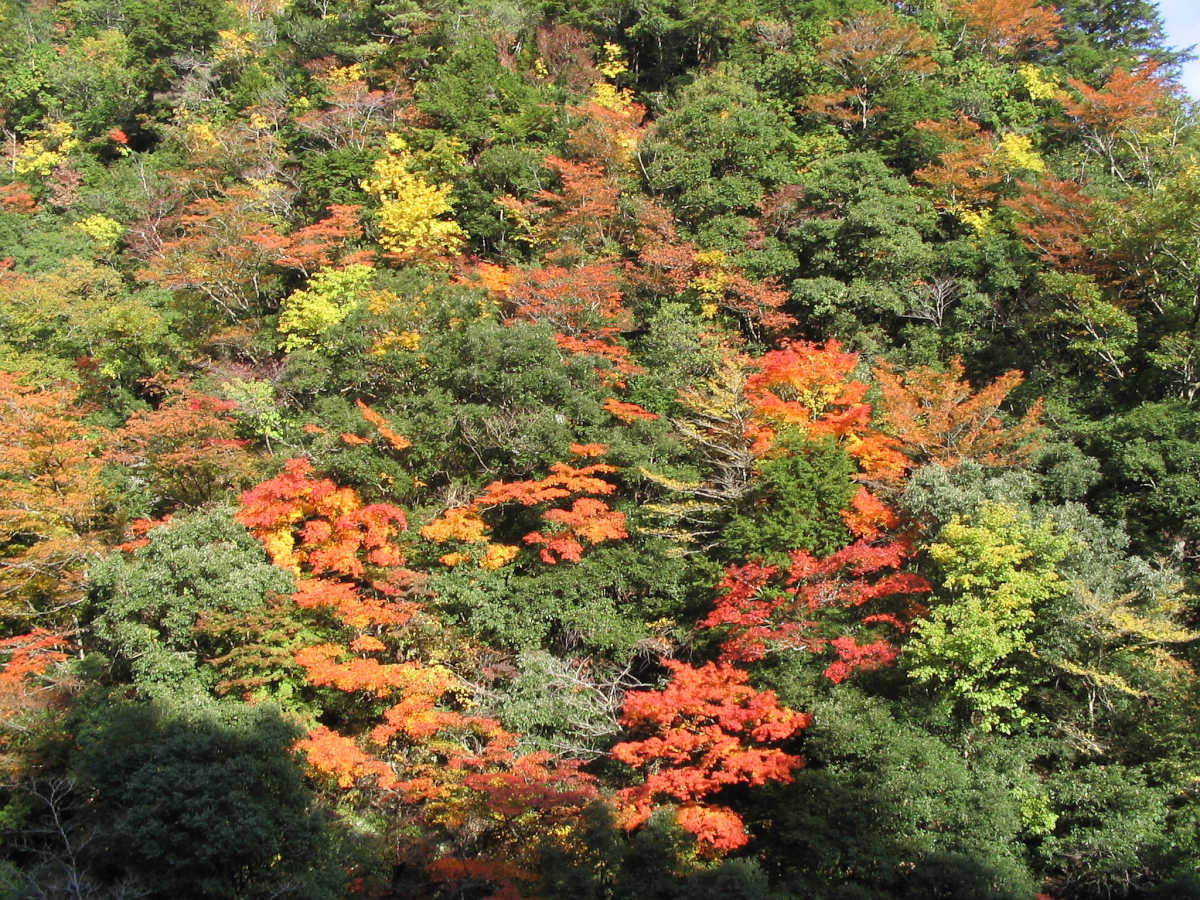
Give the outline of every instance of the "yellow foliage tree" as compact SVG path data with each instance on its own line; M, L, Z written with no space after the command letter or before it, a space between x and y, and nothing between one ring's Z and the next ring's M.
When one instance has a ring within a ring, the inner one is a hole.
M431 185L410 171L411 156L403 139L396 135L388 135L388 152L373 164L374 177L362 182L362 188L380 202L380 243L384 250L401 259L433 259L457 254L461 250L465 235L459 225L451 218L450 187L446 185Z

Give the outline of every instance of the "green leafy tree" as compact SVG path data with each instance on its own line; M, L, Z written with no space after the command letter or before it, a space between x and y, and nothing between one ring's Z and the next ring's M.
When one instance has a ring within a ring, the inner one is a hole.
M264 898L283 895L314 900L344 896L344 877L333 855L332 835L314 805L290 750L300 732L271 706L197 700L181 702L177 700L146 703L111 703L94 710L80 730L80 743L70 767L83 808L71 825L92 835L80 856L94 887L133 888L144 896L167 898L198 894L214 898Z
M688 84L675 96L668 112L658 119L653 133L645 139L640 155L650 189L667 197L679 221L690 229L702 245L732 250L737 249L749 228L748 220L767 191L790 181L794 170L790 162L790 145L794 138L788 123L735 66L722 66Z
M117 675L127 675L145 694L164 695L211 683L215 674L199 667L199 662L226 650L226 646L208 642L196 627L201 616L236 613L245 615L262 609L271 594L290 594L294 586L290 573L271 564L259 543L224 509L182 518L178 522L152 529L141 547L112 555L91 569L88 580L88 612L95 648L109 655Z
M760 557L781 561L790 550L803 549L820 556L828 555L846 544L850 535L840 513L849 506L859 488L854 479L857 467L848 454L832 442L793 438L781 440L771 455L756 462L754 485L722 532L721 541L727 553L736 557Z
M941 590L935 595L929 615L914 626L912 638L902 654L902 663L915 681L934 686L950 701L965 710L972 725L986 731L996 729L1006 733L1031 719L1021 704L1029 690L1030 632L1037 608L1068 590L1056 567L1071 549L1068 537L1056 534L1051 519L1037 524L1011 504L985 503L972 518L954 518L939 531L936 541L924 548L941 575Z

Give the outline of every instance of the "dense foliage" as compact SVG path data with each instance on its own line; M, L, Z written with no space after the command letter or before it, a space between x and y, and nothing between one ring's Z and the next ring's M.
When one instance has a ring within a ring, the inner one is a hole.
M1153 3L1070 0L483 2L304 0L0 0L0 895L7 897L860 898L1200 897L1200 133Z

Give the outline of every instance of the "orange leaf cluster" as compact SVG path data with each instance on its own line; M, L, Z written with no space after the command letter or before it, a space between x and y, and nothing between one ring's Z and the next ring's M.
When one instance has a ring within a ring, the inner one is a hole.
M386 763L364 752L353 739L341 735L324 726L317 726L296 744L296 749L304 753L312 768L335 778L339 788L352 788L362 779L369 777L376 779L380 787L386 790L394 788L397 784L394 772Z
M45 674L52 665L68 658L66 651L71 648L71 642L63 635L39 627L29 632L0 640L0 657L6 657L0 669L0 694L7 695L16 689L17 685L34 676ZM7 715L10 711L8 704L3 702L0 706L0 716Z
M435 869L430 875L449 878L453 864L435 861L450 857L468 831L476 858L491 858L480 846L481 833L492 832L496 859L521 857L540 832L576 820L584 804L597 798L594 779L580 772L577 763L560 761L544 753L515 755L517 739L492 718L461 713L463 683L449 669L417 660L386 662L372 655L388 650L388 629L406 624L417 611L416 604L366 598L358 581L305 576L299 580L294 602L301 609L327 609L342 626L357 632L346 643L326 642L301 648L292 656L310 684L368 697L387 704L376 724L351 736L320 724L296 745L314 769L334 779L341 788L384 791L392 801L408 805L426 833L440 833L444 839L432 853ZM267 547L277 563L318 575L332 573L361 580L365 568L355 555L364 552L370 563L377 552L391 549L388 539L405 524L399 509L362 505L354 492L327 480L314 480L307 460L289 460L282 475L244 494L239 517ZM578 468L561 463L538 490L550 490L555 485L592 484L613 489L595 475L612 469L600 463ZM478 516L460 509L431 531L444 539L479 536L483 525ZM513 887L504 870L485 867L474 874L498 882L505 891ZM508 487L497 483L488 493L494 499L508 496ZM603 449L581 444L573 450L585 456ZM396 593L394 586L373 584L384 595Z
M378 599L363 595L356 584L322 578L313 579L303 578L297 580L297 591L292 596L292 601L301 609L323 609L328 611L344 624L353 628L360 629L375 625L403 625L409 622L417 611L418 607L415 603L388 598Z
M624 513L613 511L602 501L587 497L574 500L570 509L550 509L543 515L546 522L559 526L561 530L546 536L539 532L530 532L523 537L524 543L544 546L539 555L545 563L554 564L560 560L577 562L581 560L583 547L580 541L594 544L609 540L618 540L628 537Z
M725 806L704 803L705 798L735 784L760 785L770 781L791 781L793 770L803 764L802 758L770 745L789 739L810 724L812 717L780 706L773 692L754 690L745 671L724 662L695 667L678 661L665 660L672 679L663 690L632 691L626 694L622 725L650 736L616 744L611 751L614 758L628 765L648 770L644 783L617 792L626 828L632 829L646 821L659 801L679 801L678 822L712 851L723 852L742 846L749 840L738 814Z
M960 112L955 119L947 121L924 120L915 124L916 128L937 138L947 146L939 155L939 161L916 171L914 178L932 187L935 192L934 204L941 210L955 210L965 206L986 205L995 199L1001 175L988 163L996 148L994 136L980 128L978 124Z
M665 234L657 235L639 251L639 267L630 267L628 275L634 282L657 292L693 295L701 304L712 303L738 320L750 336L758 340L785 335L797 325L796 319L782 310L788 299L788 292L772 279L756 283L722 254L703 253L694 244L677 242L673 228L668 228Z
M530 241L536 247L547 249L560 259L575 257L587 252L601 252L617 235L619 181L606 172L604 166L598 162L574 161L552 156L545 159L545 165L559 176L561 187L559 191L542 190L531 200L521 200L509 195L499 198L498 203L515 214L518 220L528 224Z
M513 307L513 319L547 323L554 329L556 342L567 353L594 356L608 361L615 375L637 374L640 370L630 362L628 349L621 340L621 332L632 327L632 315L624 304L619 271L612 259L573 267L552 266L515 273L507 293Z
M347 693L365 691L382 698L399 691L414 690L427 695L432 689L436 697L450 688L449 674L440 670L435 684L429 680L431 671L418 662L394 664L381 663L373 658L353 657L347 661L338 661L346 648L336 644L319 644L306 647L296 652L295 660L305 670L310 682L319 686L330 686Z
M1095 201L1084 193L1080 184L1074 181L1043 177L1036 186L1020 182L1021 195L1003 202L1017 213L1016 229L1029 249L1040 256L1043 261L1058 269L1085 273L1095 269L1085 239L1096 230L1096 215L1093 206Z
M893 435L911 464L920 465L931 461L950 467L965 459L973 459L990 466L1008 466L1022 463L1039 444L1041 402L1034 403L1018 422L1007 426L999 416L1000 409L1010 392L1023 381L1022 373L1011 370L976 393L964 378L965 368L960 357L949 362L946 373L919 366L901 375L883 362L876 367L875 376L882 393L880 409L885 428Z
M1041 47L1051 49L1058 46L1056 35L1062 27L1062 20L1054 9L1041 6L1037 0L954 0L952 7L955 13L964 19L967 36L983 51L994 51L1000 54L1025 51Z
M509 294L515 305L514 317L548 323L558 332L575 337L601 337L629 327L632 322L621 291L619 271L611 259L572 268L557 266L534 269L522 273L514 280Z
M362 205L330 204L328 216L310 225L299 228L289 234L280 243L263 231L249 238L277 248L277 254L272 261L275 266L296 270L307 277L319 269L337 264L345 265L366 260L359 254L347 255L351 244L362 237L363 231L359 220Z
M659 415L647 411L637 404L629 402L625 402L609 397L604 402L604 409L618 419L626 424L631 424L637 420L652 421L658 419Z
M163 285L173 290L192 291L206 298L231 319L264 309L276 270L293 269L307 276L320 268L363 260L360 254L350 252L350 245L362 235L357 206L333 205L329 217L284 236L275 229L274 218L256 189L241 187L230 187L220 197L204 197L188 203L179 219L179 234L152 248L153 255L146 266L136 272L137 279Z
M850 377L858 363L858 355L843 351L838 341L831 339L823 345L806 342L795 342L780 350L768 352L759 362L759 371L746 379L746 392L758 419L764 424L756 435L755 453L765 453L773 445L777 426L798 426L812 437L830 437L842 443L866 476L885 480L899 477L905 465L892 440L870 426L871 406L864 399L868 386Z
M99 477L103 463L99 450L110 438L108 431L85 424L85 415L91 410L77 402L75 388L64 386L41 388L23 383L17 375L0 370L0 549L0 610L23 603L46 613L79 597L86 561L100 551L99 530L108 494Z
M550 475L543 479L512 482L494 481L469 505L450 509L420 530L422 536L437 543L453 540L484 545L485 554L481 564L486 568L495 568L512 560L518 551L511 545L486 543L489 527L481 516L486 509L514 502L529 507L568 498L576 494L609 495L617 489L615 485L598 476L616 471L615 467L605 463L593 463L579 467L560 462L550 466ZM592 544L628 537L624 513L611 510L607 504L592 497L575 498L572 507L548 509L542 518L552 527L548 535L536 530L523 536L525 544L542 545L540 556L545 563L554 564L561 560L580 561L584 543ZM600 444L571 444L571 453L585 458L602 455L606 448ZM457 565L473 557L463 553L450 553L440 559L446 565Z
M164 391L166 395L154 409L134 412L115 434L104 459L130 469L150 482L160 496L160 504L173 507L202 505L224 489L239 488L249 483L258 472L261 461L249 448L250 441L237 438L237 424L231 413L237 404L193 390L184 380L161 383L149 379L145 384L147 390Z
M61 684L56 685L45 677L53 666L67 659L73 644L65 635L37 628L29 632L0 640L0 711L0 772L11 775L29 765L29 760L20 752L9 755L10 735L28 730L33 719L42 719L47 713L61 708L64 692Z
M1079 100L1067 99L1063 104L1066 112L1081 128L1114 136L1125 130L1145 129L1165 112L1170 95L1166 77L1158 74L1159 62L1147 60L1134 69L1115 68L1102 88L1098 90L1077 79L1071 78L1068 83L1080 94Z
M38 211L37 204L28 184L24 182L16 181L0 187L0 210L5 213L32 214Z
M384 568L401 567L405 558L392 539L408 526L403 511L389 504L363 505L354 489L339 487L329 479L311 479L312 467L306 459L287 460L284 473L242 494L241 507L235 516L264 544L274 563L298 573L302 563L317 575L327 572L353 577L362 577L368 564Z
M872 104L871 96L893 79L900 77L922 77L937 71L937 65L929 54L936 44L933 38L888 9L875 12L862 13L849 20L831 22L831 31L822 41L818 60L830 69L846 89L808 97L802 106L808 112L830 116L844 125L865 128L873 118L887 108Z
M356 403L365 420L375 426L380 435L385 439L394 450L402 450L411 447L411 442L392 428L386 419L366 405L362 400L358 399Z
M877 497L865 488L861 487L852 499L850 507L841 511L842 518L847 527L855 537L866 540L876 540L899 525L899 520L895 513Z
M126 536L128 540L117 545L114 549L121 552L131 552L149 545L150 541L147 536L149 531L154 528L166 526L170 524L172 518L169 514L158 519L140 518L130 523L126 531Z

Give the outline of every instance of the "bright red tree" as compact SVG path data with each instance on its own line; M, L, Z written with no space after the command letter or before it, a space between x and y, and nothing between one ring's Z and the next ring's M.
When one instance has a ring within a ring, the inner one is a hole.
M619 743L611 750L613 758L647 772L644 783L619 791L617 797L627 829L637 828L663 803L677 803L676 820L711 853L723 853L745 845L749 839L739 813L710 799L724 788L736 784L760 785L770 781L791 781L793 771L804 763L800 756L785 752L778 746L811 724L811 716L779 706L774 692L753 689L746 672L727 663L708 663L698 668L679 661L664 660L672 679L662 690L632 691L626 694L622 725L646 737Z
M703 628L726 628L720 659L747 664L773 653L802 651L819 655L832 650L836 656L823 673L836 684L848 678L856 669L871 669L892 663L899 651L892 638L906 631L917 607L913 596L932 590L923 577L901 571L912 552L904 542L874 544L860 540L820 560L805 551L793 551L788 569L756 562L730 566L718 587L719 594L713 611L700 623Z

